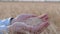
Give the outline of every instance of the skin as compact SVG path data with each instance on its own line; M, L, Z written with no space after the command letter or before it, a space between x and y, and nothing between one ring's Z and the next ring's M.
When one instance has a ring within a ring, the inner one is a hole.
M39 16L28 14L29 15L25 14L21 14L23 15L20 15L12 20L11 24L8 28L11 33L12 34L12 30L13 31L19 32L17 34L25 33L24 34L26 33L23 31L29 31L30 33L31 34L38 34L44 31L48 26L49 25L48 20L48 15L46 14L42 14L44 15ZM32 17L36 17L43 20L43 23L40 24L33 27L34 26L30 26L24 23L24 19L25 20L29 18L31 18Z

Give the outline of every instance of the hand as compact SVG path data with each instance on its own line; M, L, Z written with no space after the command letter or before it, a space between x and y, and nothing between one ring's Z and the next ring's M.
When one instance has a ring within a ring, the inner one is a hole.
M48 16L46 14L39 16L33 15L29 15L25 14L27 15L21 15L15 18L12 22L13 24L9 27L12 28L13 31L22 32L20 31L27 30L31 32L31 33L38 34L42 32L43 30L44 32L45 27L46 29L49 24L48 21ZM27 19L33 17L37 17L41 19L43 19L43 23L39 25L38 25L35 27L29 26L29 27L24 23L25 24L21 23L22 22ZM16 22L20 22L20 23L16 23ZM18 24L18 25L17 26L17 24ZM15 29L14 30L14 28L15 28ZM18 30L18 28L19 28L19 29ZM25 29L24 30L24 28L25 28Z
M19 15L15 18L13 19L11 23L19 22L23 22L25 20L32 17L36 17L36 15L32 14L23 14Z

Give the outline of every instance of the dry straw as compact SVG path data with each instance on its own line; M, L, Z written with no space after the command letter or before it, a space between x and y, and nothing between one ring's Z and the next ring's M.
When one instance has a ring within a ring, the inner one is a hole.
M40 34L60 34L60 28L57 27L60 27L60 3L50 3L46 2L48 3L42 2L35 2L37 3L31 2L10 2L12 3L6 2L0 2L0 18L3 19L8 17L12 17L10 16L14 17L22 13L34 14L39 15L46 13L48 13L50 24L50 26L43 32Z

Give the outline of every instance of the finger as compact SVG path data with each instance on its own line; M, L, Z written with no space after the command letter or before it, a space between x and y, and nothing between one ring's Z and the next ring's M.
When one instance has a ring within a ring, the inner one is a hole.
M48 27L49 23L47 22L43 23L39 26L41 27L38 27L39 30L37 31L41 33L43 31Z
M33 32L41 32L45 30L43 29L46 29L48 27L49 23L47 22L43 22L45 23L40 24L37 26L33 28Z
M36 15L32 14L24 14L17 16L17 19L26 19L32 17L36 17Z
M39 19L41 19L47 16L47 14L43 14L37 17L41 18Z
M12 20L12 23L16 22L20 22L32 17L36 17L36 15L32 14L22 14L18 16Z
M45 21L49 20L48 19L48 15L47 14L43 14L43 15L37 17Z
M48 20L48 16L47 16L42 19L42 20L47 21Z

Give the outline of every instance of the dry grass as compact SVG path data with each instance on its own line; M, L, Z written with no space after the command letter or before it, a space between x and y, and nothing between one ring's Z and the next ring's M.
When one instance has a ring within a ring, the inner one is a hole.
M49 19L50 22L55 24L58 28L57 29L59 33L60 31L60 3L47 3L41 2L43 3L39 2L35 3L31 2L9 2L11 3L7 2L0 2L0 19L2 19L10 17L14 17L20 14L25 13L33 14L40 15L44 13L48 13ZM54 26L53 25L53 27L54 27Z

